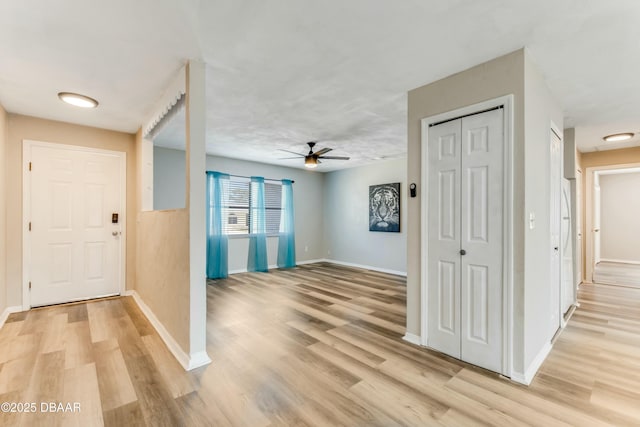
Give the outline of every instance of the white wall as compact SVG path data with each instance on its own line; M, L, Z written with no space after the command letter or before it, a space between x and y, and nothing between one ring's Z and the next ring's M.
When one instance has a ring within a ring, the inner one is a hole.
M274 179L294 179L294 210L296 230L296 261L301 262L325 258L323 231L324 227L323 202L324 177L322 173L213 156L207 156L206 163L207 170L213 170L234 175L250 176L254 175ZM185 188L180 179L184 180L184 152L160 147L154 147L154 171L162 170L163 191L157 192L155 188L157 180L154 176L154 199L158 195L163 198L159 203L164 203L168 200L177 200L184 197ZM229 272L246 271L248 252L248 238L244 236L231 236L229 242ZM267 237L268 262L270 266L276 266L278 237Z
M550 158L551 121L560 129L563 129L563 116L562 111L551 95L542 76L526 53L524 74L525 92L525 150L524 154L525 208L524 260L525 264L524 279L524 312L515 314L524 316L524 374L528 374L539 361L539 354L546 349L552 337L549 330L551 310L559 311L559 307L551 307L551 269L550 202L551 186L549 174ZM536 218L535 229L530 229L527 222L530 213L534 213ZM516 170L516 174L523 172Z
M626 173L622 174L606 174L600 176L601 200L601 222L600 226L601 240L601 260L627 261L640 263L640 246L637 241L640 234L640 199L637 195L640 188L640 173Z
M326 173L324 194L325 202L323 214L325 219L325 257L331 260L399 273L406 274L407 199L408 195L406 158L402 158L360 167ZM400 233L380 232L369 232L368 213L368 197L369 185L401 182L401 222Z

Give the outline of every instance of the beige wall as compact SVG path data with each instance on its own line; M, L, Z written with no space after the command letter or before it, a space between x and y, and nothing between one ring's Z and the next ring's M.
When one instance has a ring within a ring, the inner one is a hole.
M11 207L7 211L7 247L11 249L7 255L7 305L12 306L22 305L22 148L24 139L125 152L127 157L127 216L126 220L127 234L126 283L127 289L131 289L135 280L136 254L135 242L136 230L135 214L136 210L136 201L135 196L136 180L135 135L89 127L19 115L9 114L7 156L7 206Z
M549 205L550 182L548 176L551 121L561 130L563 126L562 112L551 96L542 77L524 49L514 52L409 92L408 103L408 182L421 182L421 119L510 94L514 95L513 200L513 366L514 372L523 376L549 339L548 328L541 328L541 322L549 322L550 310L549 293L550 263ZM407 332L420 335L421 222L424 216L418 197L408 200L407 271ZM528 215L532 211L538 220L535 230L528 230Z
M189 269L189 224L188 211L184 209L176 210L138 212L137 268L136 291L169 333L186 353L189 348L189 298L190 292Z
M581 163L583 170L587 168L601 166L609 166L633 163L640 163L640 147L633 147L624 149L600 151L584 153L581 154Z
M7 306L6 257L6 209L7 205L6 200L6 150L8 135L8 125L7 127L8 117L6 111L0 105L0 315Z

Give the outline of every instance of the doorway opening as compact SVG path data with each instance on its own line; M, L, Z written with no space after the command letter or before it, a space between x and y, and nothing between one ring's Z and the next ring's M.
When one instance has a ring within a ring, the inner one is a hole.
M590 187L592 195L590 208L591 230L591 247L590 256L587 261L587 268L591 270L586 276L594 283L627 286L640 288L640 248L637 244L637 238L640 234L640 199L632 196L640 185L640 167L635 166L623 167L618 166L592 170L592 182Z

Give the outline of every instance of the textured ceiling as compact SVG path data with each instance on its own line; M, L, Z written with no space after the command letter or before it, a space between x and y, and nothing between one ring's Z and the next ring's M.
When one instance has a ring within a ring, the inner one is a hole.
M11 112L124 131L135 132L176 72L191 57L207 62L208 151L214 154L301 167L301 162L277 159L285 156L278 148L305 153L305 142L317 139L319 148L332 146L334 155L352 156L350 162L325 162L319 170L330 170L406 155L406 91L525 46L565 112L565 127L575 127L580 150L588 151L640 144L640 137L624 145L605 145L603 135L624 131L640 132L640 57L638 51L640 36L640 2L634 0L607 2L600 0L440 0L325 0L131 1L89 2L77 0L39 1L0 1L0 103ZM57 101L58 91L77 91L97 98L102 104L96 110L78 110ZM172 125L181 128L178 119Z

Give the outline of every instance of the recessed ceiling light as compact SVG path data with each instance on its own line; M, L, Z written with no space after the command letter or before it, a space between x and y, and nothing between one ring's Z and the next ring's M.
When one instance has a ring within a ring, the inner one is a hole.
M634 136L634 133L621 133L609 135L604 137L603 139L607 142L615 142L624 141L630 139Z
M62 101L71 105L83 108L93 108L97 107L99 103L94 99L84 95L68 92L61 92L57 95Z

